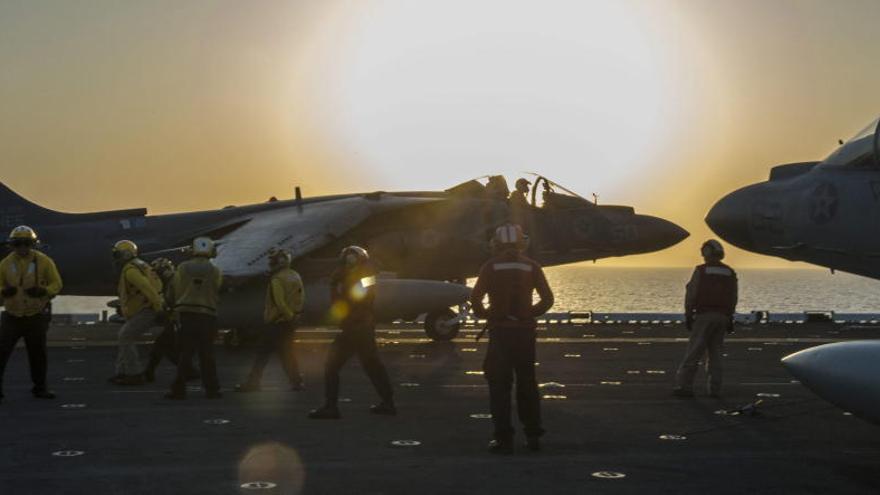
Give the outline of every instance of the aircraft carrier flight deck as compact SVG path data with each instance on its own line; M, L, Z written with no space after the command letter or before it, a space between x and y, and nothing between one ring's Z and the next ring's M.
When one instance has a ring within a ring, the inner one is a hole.
M253 356L249 350L218 348L217 359L225 398L206 401L196 381L190 385L187 402L173 402L162 399L174 371L167 363L158 369L156 383L141 387L115 388L104 382L113 370L115 325L57 326L50 331L50 384L59 396L54 402L31 399L25 352L15 352L9 365L0 421L17 428L4 431L0 468L0 492L7 494L197 493L202 494L273 493L343 494L556 493L877 493L880 488L880 433L875 427L820 399L793 379L778 362L782 356L823 343L877 337L880 327L867 324L808 323L741 325L725 344L725 384L721 400L708 398L701 386L694 401L672 397L674 370L684 351L687 332L678 324L552 325L539 330L538 359L546 436L540 454L518 449L512 457L491 456L484 450L491 433L486 383L480 369L487 341L474 341L479 328L467 328L453 342L432 342L415 326L385 326L378 333L382 354L394 384L399 416L378 418L367 413L375 393L355 360L342 372L342 420L313 421L305 413L322 402L322 366L332 331L311 327L298 331L298 350L307 385L305 392L289 392L278 362L271 361L260 393L242 395L230 389L246 375Z

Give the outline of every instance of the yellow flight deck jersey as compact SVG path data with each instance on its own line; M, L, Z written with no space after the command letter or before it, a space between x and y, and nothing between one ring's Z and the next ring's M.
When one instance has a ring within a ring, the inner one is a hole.
M136 258L130 261L123 267L118 284L118 291L121 307L122 315L127 318L131 317L143 310L149 308L159 312L163 307L162 284L160 279L146 262Z
M8 312L12 315L18 317L24 317L36 315L43 311L51 298L58 294L62 287L62 280L52 259L40 252L33 250L28 256L22 257L13 252L0 262L0 288L11 287L17 288L16 294L10 298L0 299ZM26 290L38 286L44 288L47 292L46 297L32 298L26 294Z
M304 305L304 289L300 275L292 269L286 268L274 273L270 281L266 296L264 315L264 321L268 323L292 322L302 310Z
M196 257L179 265L173 278L174 294L176 298L175 311L180 312L207 314L216 316L219 302L219 290L222 284L222 273L208 258Z

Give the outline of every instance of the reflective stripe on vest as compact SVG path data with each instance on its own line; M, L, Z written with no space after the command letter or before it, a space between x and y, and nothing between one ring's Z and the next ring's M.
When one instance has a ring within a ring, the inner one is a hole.
M708 275L733 276L733 272L728 268L724 267L713 266L709 266L705 268L705 274Z
M528 272L532 272L534 268L530 264L518 262L501 262L493 264L493 270L497 271L506 270L518 270Z

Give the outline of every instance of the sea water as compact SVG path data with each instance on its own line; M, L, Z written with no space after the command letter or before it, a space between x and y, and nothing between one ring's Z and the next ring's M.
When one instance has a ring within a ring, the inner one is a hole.
M692 273L691 268L625 268L588 265L573 265L545 269L556 298L554 312L577 311L618 312L655 312L670 313L683 311L684 288ZM880 281L842 273L832 274L828 270L808 269L738 269L740 286L738 311L765 310L773 312L832 311L847 313L880 313ZM96 313L106 308L107 297L58 297L53 308L58 313Z

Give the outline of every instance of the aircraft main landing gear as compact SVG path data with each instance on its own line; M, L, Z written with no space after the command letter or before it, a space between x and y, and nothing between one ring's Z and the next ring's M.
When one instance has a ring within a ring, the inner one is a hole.
M458 335L463 323L467 318L469 311L469 307L466 303L459 307L459 313L457 314L451 309L436 311L427 314L425 319L424 326L425 332L432 340L439 341L449 341L453 339Z

